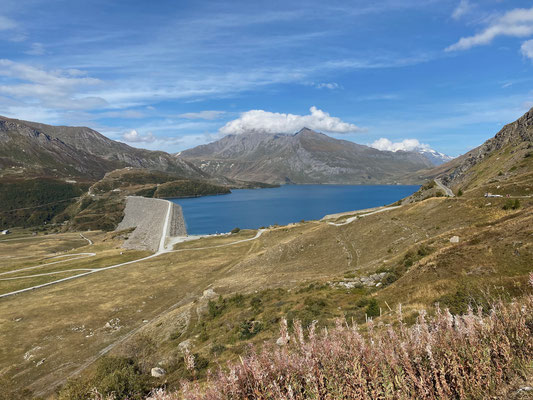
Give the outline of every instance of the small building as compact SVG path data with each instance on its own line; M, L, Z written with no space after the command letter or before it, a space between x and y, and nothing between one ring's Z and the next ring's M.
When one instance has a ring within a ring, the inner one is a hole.
M6 229L7 230L2 230L1 233L2 235L6 235L11 233L10 231Z

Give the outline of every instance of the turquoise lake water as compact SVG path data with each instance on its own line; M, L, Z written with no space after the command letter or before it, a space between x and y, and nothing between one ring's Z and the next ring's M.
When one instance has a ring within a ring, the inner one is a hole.
M231 194L225 195L170 200L182 206L188 233L192 235L199 234L208 234L228 232L236 227L254 229L275 224L283 225L304 220L319 219L328 214L375 207L390 204L413 193L420 187L415 185L286 185L278 188L258 189L234 189Z

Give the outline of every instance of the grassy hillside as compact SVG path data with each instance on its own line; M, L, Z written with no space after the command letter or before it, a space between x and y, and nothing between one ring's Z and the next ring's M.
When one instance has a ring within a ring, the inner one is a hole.
M110 346L105 354L123 360L95 363L70 385L87 388L103 369L111 375L137 377L150 387L164 384L171 389L177 389L181 378L192 378L183 361L183 343L188 343L199 364L198 378L203 379L207 370L226 360L235 360L249 351L248 343L260 347L277 339L280 318L287 318L290 325L296 318L306 325L317 319L320 327L334 325L335 317L345 317L360 324L364 332L366 316L374 316L376 323L393 321L392 312L401 302L406 323L413 323L422 307L431 310L436 300L456 311L463 311L469 303L484 304L493 296L515 296L526 290L533 250L529 238L533 224L531 200L523 201L518 210L503 210L506 199L494 199L488 207L486 198L433 198L357 219L347 225L333 226L324 221L312 221L288 227L271 228L255 240L231 244L254 236L254 232L242 231L234 235L202 239L177 245L178 252L134 264L0 301L1 335L12 344L0 357L0 365L17 387L26 387L38 394L59 384L72 372ZM149 378L150 370L158 364L168 372L163 378ZM96 253L118 242L95 238ZM120 330L115 331L102 328L114 318L120 319ZM36 346L40 347L30 361L19 361ZM6 242L4 250L14 257L13 242ZM460 243L450 243L450 237L458 235ZM34 363L45 358L45 363L36 368ZM71 328L83 326L85 334ZM33 316L15 322L22 315Z

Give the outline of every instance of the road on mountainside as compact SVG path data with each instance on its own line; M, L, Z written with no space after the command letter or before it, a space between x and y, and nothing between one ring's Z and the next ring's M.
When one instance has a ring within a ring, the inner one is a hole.
M443 185L439 179L434 179L434 181L437 185L438 187L444 191L447 196L451 197L455 197L455 196L452 190L449 188Z
M401 207L402 206L393 206L389 207L386 207L378 209L374 211L363 214L360 214L353 217L348 218L345 222L337 223L332 222L328 222L329 225L337 226L341 226L346 225L361 217L363 217L375 214L394 209Z

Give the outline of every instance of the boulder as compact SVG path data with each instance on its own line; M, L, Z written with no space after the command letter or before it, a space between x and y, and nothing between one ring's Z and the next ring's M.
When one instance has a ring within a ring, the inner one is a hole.
M281 347L286 345L289 341L289 338L287 337L282 337L284 336L277 338L276 345L277 345Z
M151 376L154 377L161 377L165 375L166 373L166 372L163 368L159 367L155 367L151 369Z
M459 236L454 236L450 238L450 242L453 243L459 243L460 239Z

